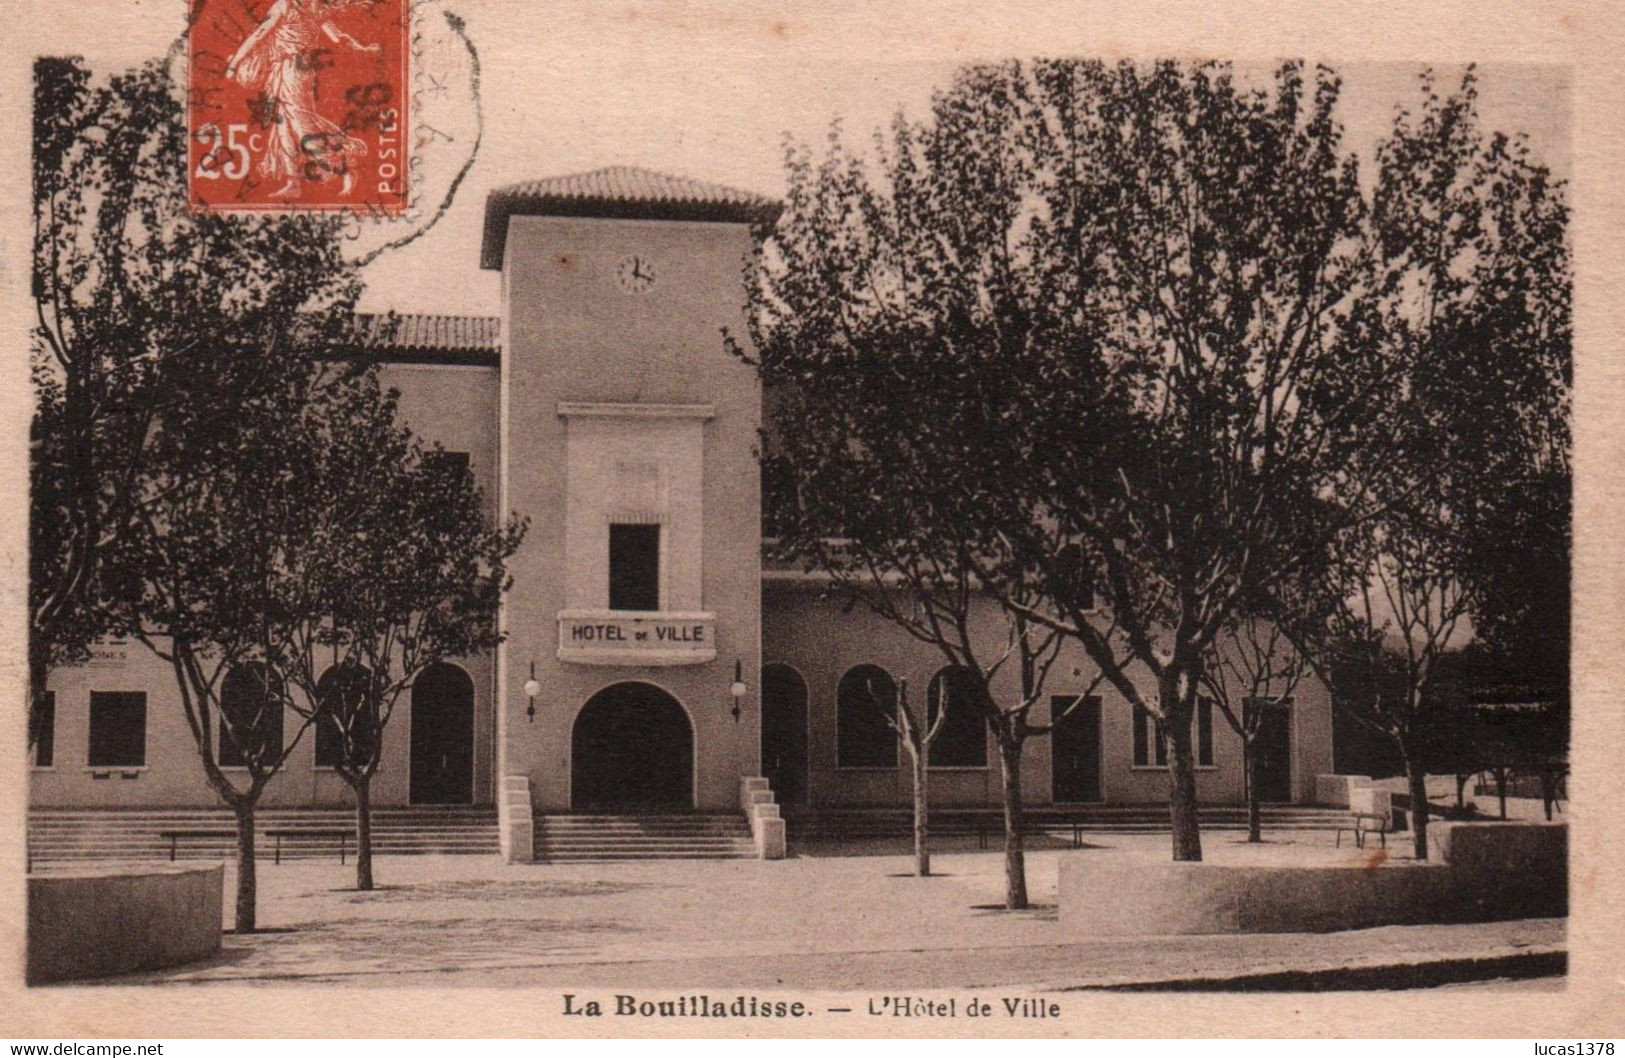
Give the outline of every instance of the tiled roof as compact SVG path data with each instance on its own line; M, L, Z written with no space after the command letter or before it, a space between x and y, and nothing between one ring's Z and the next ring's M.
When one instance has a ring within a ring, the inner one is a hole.
M417 314L396 314L393 333L387 333L389 317L381 315L363 315L361 324L392 347L429 350L498 351L500 347L500 320L496 317Z
M364 338L362 352L385 362L497 365L500 354L500 320L496 317L419 314L397 314L392 318L382 314L359 314L358 322Z
M501 266L509 217L516 215L572 216L629 219L717 221L770 226L776 221L783 206L776 200L747 191L633 167L615 166L569 175L521 182L492 190L487 199L481 266L490 270Z

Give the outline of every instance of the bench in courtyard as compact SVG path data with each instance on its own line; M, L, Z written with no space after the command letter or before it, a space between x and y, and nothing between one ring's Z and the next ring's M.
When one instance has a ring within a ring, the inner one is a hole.
M270 829L265 832L267 836L275 839L274 862L280 864L283 839L309 839L319 841L337 841L339 845L340 863L344 864L347 850L347 842L353 831L349 829L321 829L306 827L293 828Z
M169 860L175 862L177 855L177 846L180 841L186 839L235 839L237 835L236 829L185 829L181 830L164 830L159 832L160 838L170 841Z
M1386 835L1390 826L1388 813L1354 812L1336 826L1335 846L1340 848L1342 834L1346 831L1352 832L1356 847L1363 848L1366 836L1370 834L1378 834L1382 848L1386 848Z

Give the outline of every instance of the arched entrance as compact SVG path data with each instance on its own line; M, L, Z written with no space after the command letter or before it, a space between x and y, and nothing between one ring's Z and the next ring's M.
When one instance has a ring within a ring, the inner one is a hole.
M591 697L576 718L572 736L571 803L576 811L653 811L691 808L693 804L693 732L688 716L675 698L657 686L639 682L622 682L603 689Z
M783 664L770 664L762 670L761 750L763 775L768 778L777 801L782 804L802 804L806 802L808 773L807 752L808 693L805 681L795 669Z
M410 702L411 720L410 802L416 804L470 804L473 798L474 687L471 678L455 665L440 663L425 669L413 683Z

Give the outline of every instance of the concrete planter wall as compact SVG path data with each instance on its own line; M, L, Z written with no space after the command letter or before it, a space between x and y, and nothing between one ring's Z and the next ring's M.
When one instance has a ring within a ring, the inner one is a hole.
M1568 862L1567 823L1531 822L1433 823L1427 828L1435 857L1449 864L1462 884L1456 898L1465 920L1482 921L1522 917L1554 917L1568 914L1567 866Z
M1322 932L1382 926L1561 916L1567 914L1567 848L1565 824L1437 824L1433 836L1439 859L1425 864L1380 865L1378 858L1345 866L1286 866L1159 862L1095 852L1064 853L1059 864L1059 896L1061 929L1075 936L1156 935L1281 932Z
M220 949L222 928L223 864L202 867L170 868L150 867L55 873L28 876L27 981L32 984L84 979L177 965L209 956Z

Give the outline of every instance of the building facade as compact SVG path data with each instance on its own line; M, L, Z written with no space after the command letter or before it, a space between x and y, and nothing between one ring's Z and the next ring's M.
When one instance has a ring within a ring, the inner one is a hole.
M532 520L500 618L508 639L495 656L454 660L419 679L389 727L373 803L504 803L510 790L538 811L737 810L740 777L768 775L780 803L819 806L906 804L912 795L907 759L872 703L906 679L912 701L922 701L935 680L955 681L938 654L878 617L827 598L818 579L764 562L758 447L763 398L755 370L727 351L722 332L745 340L743 264L778 206L755 195L633 169L612 169L501 188L487 200L481 267L502 271L500 318L407 317L385 352L384 381L400 391L403 418L421 436L465 457L495 516L516 511ZM90 664L54 673L52 704L33 775L33 803L56 806L211 805L169 669L135 644L107 643ZM1166 768L1154 724L1102 684L1080 650L1054 665L1038 723L1088 693L1048 737L1030 739L1021 778L1029 804L1142 803L1167 799ZM1267 800L1309 801L1317 774L1332 770L1331 709L1324 687L1305 679L1289 708L1271 711L1259 788ZM931 775L935 803L969 806L1000 803L997 749L972 713L951 708ZM1241 744L1216 708L1197 715L1198 793L1203 802L1232 803L1245 799ZM344 804L349 790L323 761L319 740L307 736L266 792L265 805ZM985 625L990 642L1002 642L1003 623L990 607Z

